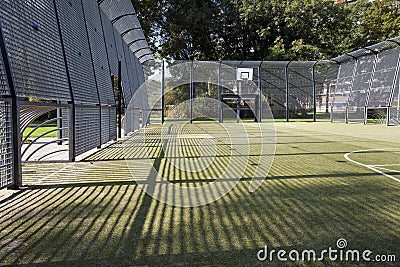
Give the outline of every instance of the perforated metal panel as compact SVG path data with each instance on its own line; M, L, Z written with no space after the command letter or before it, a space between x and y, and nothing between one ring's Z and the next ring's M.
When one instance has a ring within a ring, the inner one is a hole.
M130 84L128 75L127 71L128 71L126 63L125 54L123 46L123 42L121 37L118 32L114 29L114 33L116 44L118 59L121 63L122 71L122 75L121 79L122 81L124 101L126 105L128 105L132 97L132 89Z
M141 73L142 68L140 63L136 57L137 56L135 56L131 54L130 58L132 67L132 71L135 75L132 77L134 78L133 81L134 93L144 82L144 74Z
M146 40L140 25L135 9L134 9L130 0L120 0L116 1L110 0L105 0L101 2L100 6L105 13L113 24L117 30L122 36L124 41L129 47L130 50L139 58L141 63L151 60L153 60L152 54L149 48Z
M86 0L82 1L84 9L84 13L85 17L91 50L98 91L101 104L115 105L115 100L111 81L110 72L108 64L107 52L105 43L104 38L101 19L99 11L99 6L95 0Z
M116 117L116 108L112 107L101 107L102 116L101 117L101 124L102 140L102 144L104 144L112 140L115 140L117 136Z
M376 67L372 84L368 103L368 107L388 107L390 104L390 99L394 86L397 68L399 60L400 52L400 48L395 48L395 49L384 51L378 54Z
M112 107L108 109L109 111L109 115L110 119L109 123L110 127L109 129L110 135L110 140L114 140L117 139L117 123L116 125L117 109L114 107Z
M7 83L5 69L3 63L3 57L0 51L0 189L9 186L13 185L13 180L12 173L13 169L12 156L12 135L11 120L10 116L11 112L11 106L3 96L10 96L10 90ZM0 3L0 8L3 8L4 3Z
M372 54L373 52L367 49L363 48L356 50L349 53L347 54L352 57L359 58Z
M76 106L76 113L75 117L76 121L76 129L75 133L76 137L76 154L79 155L92 149L97 147L101 145L100 134L100 107L92 107Z
M136 56L133 56L133 60L135 65L136 65L136 71L138 74L138 84L139 86L143 84L145 81L145 76L142 64L140 62Z
M60 39L54 10L53 1L13 0L2 0L0 3L0 20L3 24L6 43L13 72L16 92L17 96L24 97L30 97L47 100L62 100L67 101L71 99L70 95L62 52ZM57 1L60 2L68 2L66 1Z
M10 91L8 86L7 84L5 70L3 64L3 60L1 52L0 53L0 99L2 95L4 96L8 96L10 95Z
M345 62L341 63L339 69L338 77L333 98L332 109L333 109L332 114L332 120L335 121L345 122L346 118L346 112L347 104L351 90L353 82L353 76L355 69L357 61L352 60Z
M66 52L73 93L75 102L88 103L99 103L91 57L89 47L88 36L86 30L81 1L76 1L69 0L67 1L56 1L58 11L60 20L62 34Z
M102 144L104 144L111 140L110 137L110 123L111 117L110 111L108 107L101 107L101 140Z
M393 97L391 103L390 113L389 120L389 124L394 125L400 125L400 77L398 74L395 81L394 91L393 92Z
M61 110L61 114L63 118L67 118L61 121L62 128L63 128L62 132L62 136L65 138L69 138L69 127L72 125L69 122L70 110L67 108L62 108Z
M312 112L314 107L313 86L313 79L312 75L313 71L313 66L316 62L293 62L288 66L289 90L289 98L290 118L304 118L302 119L310 118L310 120L313 116Z
M13 171L12 161L13 157L12 152L12 139L11 124L11 120L10 116L11 110L10 104L0 98L0 189L12 185L13 183L12 171ZM0 71L0 77L2 76Z
M130 90L133 96L135 92L138 87L138 82L137 78L138 74L137 74L132 62L132 57L134 57L134 56L130 51L126 44L123 43L123 48L125 61L126 71L126 78L128 85L129 83Z
M351 90L348 103L348 122L364 122L365 118L365 107L367 102L367 98L369 87L371 81L375 63L376 56L373 53L372 55L364 56L358 59L357 67L355 73Z
M115 40L114 35L114 31L112 23L109 20L102 10L101 9L102 26L103 24L104 35L106 43L107 53L111 73L116 76L118 75L118 57L117 53Z
M337 76L338 74L339 64L335 63L331 61L321 61L317 63L315 68L316 90L316 103L317 119L330 119L330 108L332 104L334 91L336 83Z

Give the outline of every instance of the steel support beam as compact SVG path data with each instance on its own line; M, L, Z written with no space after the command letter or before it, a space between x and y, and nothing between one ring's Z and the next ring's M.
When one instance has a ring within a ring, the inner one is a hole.
M219 123L223 123L223 111L222 94L221 75L221 68L222 62L219 62L218 73L218 119Z
M316 91L316 66L318 63L318 61L314 63L312 67L312 77L313 95L313 121L316 122L317 120L317 108Z
M289 74L289 65L290 65L292 61L291 61L286 65L285 69L285 73L286 91L286 122L289 122L290 120L290 112L289 101L290 91Z
M193 61L191 61L190 68L190 123L194 122L193 121L193 110L194 92L194 84L193 82L194 78Z
M161 90L161 123L164 124L165 120L165 62L163 59L162 64L162 73Z
M114 24L119 20L125 17L130 16L135 16L138 14L135 12L133 13L127 13L119 16L115 18L110 22L113 24Z
M118 127L118 138L122 138L122 62L120 61L118 61L118 96L117 113Z
M263 96L262 91L262 69L261 67L263 63L262 61L258 67L258 103L258 107L256 111L257 113L257 122L261 123L263 118L262 117L263 112L262 97Z

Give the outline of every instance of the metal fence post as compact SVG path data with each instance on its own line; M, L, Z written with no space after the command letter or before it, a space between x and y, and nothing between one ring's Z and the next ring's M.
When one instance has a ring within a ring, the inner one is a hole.
M223 123L223 112L222 97L222 93L221 76L221 66L222 62L219 62L218 73L218 119L219 123Z
M317 61L313 64L312 71L312 77L313 95L313 121L316 122L317 120L317 107L316 90L316 66L318 63L318 61Z
M193 61L191 61L190 68L190 123L194 122L193 121L193 109L194 93L193 74L194 76L193 67Z
M12 141L13 145L12 149L13 153L13 169L14 185L12 188L16 189L20 189L23 185L22 176L22 167L21 148L22 144L21 144L20 121L20 113L19 104L17 99L14 94L12 97L11 111L12 133Z
M162 73L161 90L161 123L164 124L165 120L165 85L165 62L163 59L162 64Z
M63 125L63 121L62 117L63 117L62 113L62 109L60 108L58 108L57 111L57 118L61 118L58 120L57 121L57 128L61 130L58 130L57 133L57 137L60 141L56 144L61 145L63 144L62 138L63 140L63 129L62 131Z
M291 62L291 61L286 65L285 69L285 73L286 87L286 122L289 122L290 120L290 116L289 97L290 92L289 75L289 66Z
M75 137L75 114L76 110L75 108L75 104L72 102L69 109L68 110L68 117L69 125L68 133L69 143L69 160L72 162L74 162L76 158L76 154Z
M262 90L262 66L263 62L262 60L260 64L258 67L258 91L259 89L258 96L258 108L257 113L258 119L257 117L257 122L261 123L262 121L262 109L263 111L262 102L262 95L263 97Z
M118 112L118 138L122 138L122 62L120 61L118 61L118 104L117 108ZM125 120L126 122L126 119Z
M327 104L329 101L330 94L332 94L332 101L330 105L330 122L333 123L334 121L334 108L336 97L335 98L336 90L338 85L337 82L339 79L341 71L342 66L341 62L333 60L332 61L334 62L338 64L339 64L338 69L338 71L336 77L336 82L334 88L333 93L331 92L331 88L328 87Z

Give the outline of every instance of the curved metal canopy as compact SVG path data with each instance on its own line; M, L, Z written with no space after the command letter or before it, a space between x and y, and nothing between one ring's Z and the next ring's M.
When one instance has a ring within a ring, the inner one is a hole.
M337 57L330 60L338 63L340 63L339 64L353 59L357 59L367 55L374 54L381 52L386 50L393 49L400 46L400 36L390 39L384 41L367 47L361 48L357 50L351 52Z
M117 31L121 34L122 38L141 63L154 60L152 53L149 47L137 16L137 14L130 0L97 0L98 4L113 24Z

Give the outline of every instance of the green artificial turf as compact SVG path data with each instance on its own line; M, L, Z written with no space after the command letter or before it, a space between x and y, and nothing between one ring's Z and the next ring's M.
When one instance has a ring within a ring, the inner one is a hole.
M34 138L38 137L47 132L53 130L54 130L58 127L54 126L50 125L51 126L43 126L35 130L36 131L32 133L29 138ZM35 128L33 127L27 127L23 135L24 138ZM46 137L57 137L57 131L53 131L43 136Z
M161 148L159 126L152 126L145 133L153 138L142 144L138 141L130 144L133 148L122 149L123 144L117 143L82 162L63 164L24 165L24 183L33 186L0 201L0 265L105 266L228 266L295 266L395 266L399 263L332 262L258 262L257 252L266 245L272 250L321 250L336 246L337 239L343 238L347 240L349 249L370 250L375 254L394 254L400 261L400 183L365 167L346 160L344 155L353 151L377 149L350 155L351 159L366 165L386 165L385 173L399 179L400 149L400 128L375 125L353 125L322 123L279 123L275 124L277 135L274 161L267 178L259 189L252 193L248 191L254 167L249 161L245 176L232 191L215 202L201 207L183 208L166 205L147 195L133 179L124 159L125 155L135 162L134 171L139 170L145 160L150 160L167 179L182 186L198 186L211 182L225 166L223 159L216 159L209 169L194 173L180 171L169 164ZM224 135L223 130L209 123L198 123L186 126L188 132L204 131ZM201 157L196 140L185 139L184 152L194 158ZM251 148L251 157L256 159L260 150L254 142ZM221 155L230 153L221 146L217 150Z

